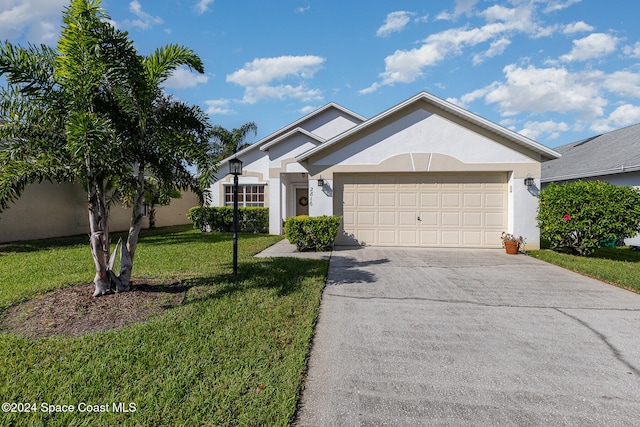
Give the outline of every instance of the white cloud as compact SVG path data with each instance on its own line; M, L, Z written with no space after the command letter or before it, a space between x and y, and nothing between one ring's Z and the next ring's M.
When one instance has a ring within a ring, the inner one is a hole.
M154 16L144 11L143 11L141 3L137 0L132 0L129 5L130 12L134 14L138 19L130 20L126 20L121 23L125 27L136 27L140 29L148 29L155 25L160 24L164 22L161 17Z
M457 15L465 14L470 15L472 12L473 8L478 1L479 0L455 0L455 6L454 13Z
M309 5L305 5L307 6L300 6L295 9L295 12L299 14L302 14L308 11L312 7Z
M3 0L0 4L0 39L16 39L24 35L30 43L54 43L58 37L63 8L68 5L68 0Z
M630 57L635 58L640 58L640 42L636 42L633 46L625 46L623 50L624 54Z
M205 114L212 115L224 115L236 113L230 106L231 101L226 99L220 99L218 100L208 100L204 102L207 107L205 110Z
M488 50L479 54L473 55L473 64L477 65L481 63L486 59L494 57L502 54L505 50L512 42L506 38L502 38L492 42Z
M492 84L484 97L486 102L492 104L497 104L505 116L515 115L522 112L545 113L551 112L564 113L574 112L584 119L593 119L604 115L604 108L608 102L601 94L595 81L598 75L586 73L580 74L574 74L563 68L537 68L533 66L522 68L512 64L504 68L506 82Z
M525 33L535 36L542 29L534 20L533 8L529 3L515 8L510 8L494 5L479 13L488 22L484 26L473 28L464 27L448 29L431 35L426 38L421 46L408 50L398 50L385 58L385 71L379 74L380 80L359 92L364 94L374 92L382 86L390 86L396 83L411 83L421 77L425 68L437 65L448 57L462 54L465 50L487 42L492 43L484 53L472 55L473 60L476 64L482 62L485 58L500 55L510 42L510 37L519 33Z
M566 25L565 25L562 31L565 34L572 34L580 32L587 32L595 30L593 29L595 28L590 25L589 25L582 21L581 21L570 24Z
M569 7L574 4L578 3L582 0L551 0L547 2L547 5L543 12L547 13L554 12L565 9Z
M594 33L584 38L573 41L573 47L570 53L560 57L560 60L567 62L578 61L584 61L590 59L602 57L614 52L619 39L611 35L602 33Z
M570 129L569 125L564 122L557 122L550 120L545 122L530 121L526 122L523 129L521 129L518 133L535 140L544 135L548 139L556 139L560 136L561 132L565 132Z
M590 130L597 133L604 133L640 122L640 106L629 104L623 104L615 109L608 117L597 120L591 123Z
M309 55L304 56L285 56L270 58L258 58L249 63L245 64L243 68L227 76L225 81L237 84L245 88L243 102L254 103L264 99L296 99L305 101L322 99L322 93L316 89L310 89L303 83L295 85L289 84L280 84L274 85L273 83L289 79L293 79L298 81L312 78L316 72L320 70L326 58Z
M624 97L629 97L640 98L640 74L622 70L624 71L619 71L606 75L603 72L602 81L602 85L606 90Z
M192 71L185 67L178 67L173 73L163 84L164 87L172 89L183 89L193 87L203 83L207 83L208 79L208 76Z
M640 106L637 106L629 104L626 104L619 107L611 113L610 118L612 122L619 126L624 126L640 122Z
M208 11L211 4L213 4L214 0L199 0L194 6L194 10L195 10L197 14L201 15Z
M385 23L377 30L376 35L382 37L387 37L392 33L402 31L410 21L411 17L415 15L414 13L406 11L396 11L388 14L386 18Z

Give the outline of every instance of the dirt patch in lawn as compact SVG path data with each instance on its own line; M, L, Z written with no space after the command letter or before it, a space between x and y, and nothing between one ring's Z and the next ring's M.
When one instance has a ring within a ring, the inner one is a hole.
M178 282L153 283L149 282L133 283L131 291L109 294L96 298L92 296L95 285L91 284L64 288L16 305L6 311L0 325L2 330L33 338L53 336L76 336L122 328L136 323L145 321L167 309L181 304L184 299L186 291L185 286Z

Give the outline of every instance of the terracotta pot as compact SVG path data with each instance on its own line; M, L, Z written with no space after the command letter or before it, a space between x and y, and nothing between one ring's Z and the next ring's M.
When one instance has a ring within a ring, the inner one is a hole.
M504 244L506 251L507 254L517 254L518 252L519 243L517 242L509 241L505 241Z

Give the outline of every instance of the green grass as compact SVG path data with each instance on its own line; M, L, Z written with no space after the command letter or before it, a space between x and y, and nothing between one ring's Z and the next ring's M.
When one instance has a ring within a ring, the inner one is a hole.
M592 256L588 257L584 257L548 250L528 251L527 253L531 256L600 280L640 293L640 251L635 251L628 247L616 247L614 248L603 248L596 250Z
M189 286L184 304L146 322L120 330L71 338L28 339L5 332L0 333L0 392L2 402L36 403L38 413L0 414L0 425L96 426L103 425L177 426L182 425L288 425L293 418L328 265L328 261L301 259L257 259L251 256L279 240L279 236L241 235L239 241L239 276L231 277L231 238L230 234L204 233L184 228L173 228L143 235L137 249L134 277L182 278ZM93 267L86 237L0 245L0 309L48 290L91 281ZM76 405L80 403L109 406L110 413L43 413L41 404ZM135 404L135 412L114 414L112 403Z

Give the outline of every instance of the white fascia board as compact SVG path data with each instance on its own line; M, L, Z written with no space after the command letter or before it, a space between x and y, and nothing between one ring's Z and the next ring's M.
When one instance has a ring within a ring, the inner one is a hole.
M508 139L533 151L552 159L558 158L562 155L547 147L517 133L496 124L449 102L430 94L426 92L422 92L385 111L365 122L346 131L323 144L297 156L296 159L299 163L305 161L311 156L325 149L338 143L342 140L362 130L379 122L412 104L421 100L451 113L479 126L501 135Z
M304 135L316 141L321 144L326 141L324 139L314 134L303 129L298 127L275 139L259 147L261 151L267 151L271 147L292 136L299 133Z

